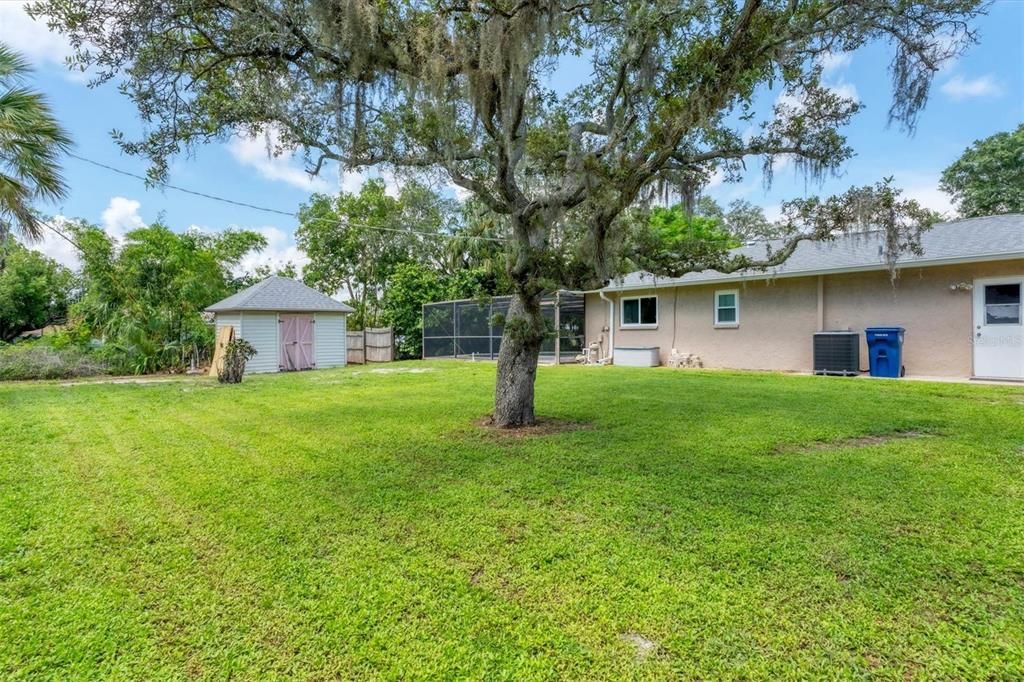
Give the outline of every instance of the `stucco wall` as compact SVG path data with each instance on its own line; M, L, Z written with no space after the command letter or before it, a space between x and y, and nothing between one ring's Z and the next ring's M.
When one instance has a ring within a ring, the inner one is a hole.
M616 346L659 346L663 364L673 348L699 355L707 367L809 371L812 366L811 336L818 328L818 277L752 281L741 284L700 285L614 294L616 327L614 342ZM979 278L1024 274L1024 260L902 270L894 285L886 271L826 276L822 278L822 313L825 329L862 331L867 326L895 325L908 328L904 356L908 373L929 376L970 376L972 372L972 298L970 292L950 291L950 285ZM657 329L622 329L618 297L657 293L660 298ZM601 341L603 354L608 352L607 304L595 294L586 295L586 342ZM740 323L736 328L714 328L714 291L733 288L739 289ZM861 368L867 368L867 354L862 336Z

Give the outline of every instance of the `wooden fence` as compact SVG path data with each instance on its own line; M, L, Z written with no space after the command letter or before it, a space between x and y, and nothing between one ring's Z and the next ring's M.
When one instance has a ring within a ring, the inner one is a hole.
M363 330L347 332L347 361L351 364L361 364L379 362L390 362L394 360L395 354L393 328L371 328Z

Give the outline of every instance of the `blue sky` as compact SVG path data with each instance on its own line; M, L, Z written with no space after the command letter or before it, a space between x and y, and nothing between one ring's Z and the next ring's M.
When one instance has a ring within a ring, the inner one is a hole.
M833 87L854 96L866 106L845 131L857 154L836 178L810 184L783 163L777 169L772 187L766 190L757 167L740 183L722 183L717 177L707 192L723 204L739 197L763 206L770 217L777 214L780 201L805 194L831 193L893 175L906 194L937 210L951 212L949 199L937 189L938 175L974 140L1018 126L1024 119L1024 0L997 0L976 26L981 42L955 63L946 65L935 81L930 102L921 117L914 136L886 123L891 93L888 73L889 47L877 44L830 60L825 80ZM194 225L213 231L238 226L262 231L271 243L267 251L245 264L303 260L292 239L295 220L178 193L172 190L148 189L140 182L69 158L64 166L71 191L63 204L39 207L49 214L83 218L101 225L115 235L160 218L179 231ZM134 106L111 85L90 90L81 75L68 73L62 61L70 51L65 41L24 15L21 0L0 0L0 40L26 55L36 67L32 85L47 94L59 118L72 133L76 154L141 174L145 172L145 161L123 156L109 135L115 127L131 135L142 130ZM267 158L264 141L237 139L204 147L193 157L176 159L171 167L171 183L251 203L293 212L313 191L332 191L339 186L336 171L310 181L299 158ZM38 247L68 265L76 263L72 247L52 236ZM342 182L346 191L358 188L362 177L349 173ZM562 72L585 68L583 64L566 67Z

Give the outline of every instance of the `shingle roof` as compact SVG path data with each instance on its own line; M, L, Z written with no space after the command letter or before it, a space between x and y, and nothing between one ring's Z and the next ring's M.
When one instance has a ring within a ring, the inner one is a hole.
M802 242L783 265L765 270L726 274L711 270L688 274L680 278L656 278L649 273L635 272L610 283L604 290L611 291L720 282L734 282L779 277L806 276L839 272L887 269L883 253L883 236L881 232L844 235L830 242ZM966 219L937 224L922 235L923 254L919 256L908 254L898 260L897 267L922 267L949 263L1024 258L1024 213ZM756 258L764 256L767 247L762 243L738 248L735 252Z
M272 276L206 308L210 312L249 311L290 312L354 312L353 308L292 279L278 276Z

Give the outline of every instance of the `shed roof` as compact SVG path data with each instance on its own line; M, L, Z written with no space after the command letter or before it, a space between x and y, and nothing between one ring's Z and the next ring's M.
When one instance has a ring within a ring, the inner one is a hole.
M252 286L207 307L206 311L219 313L238 311L295 312L333 312L348 313L355 312L352 307L338 301L295 280L278 276L271 276Z
M611 291L745 281L779 277L788 277L888 269L883 250L885 235L880 231L845 235L828 242L802 242L784 264L773 268L727 274L711 270L688 274L679 278L665 278L642 272L634 272L610 283L604 290ZM920 267L959 263L1024 258L1024 213L973 218L937 224L921 235L922 255L906 254L898 260L897 267ZM737 248L734 252L757 258L764 257L766 250L765 242ZM777 249L782 241L768 242Z

